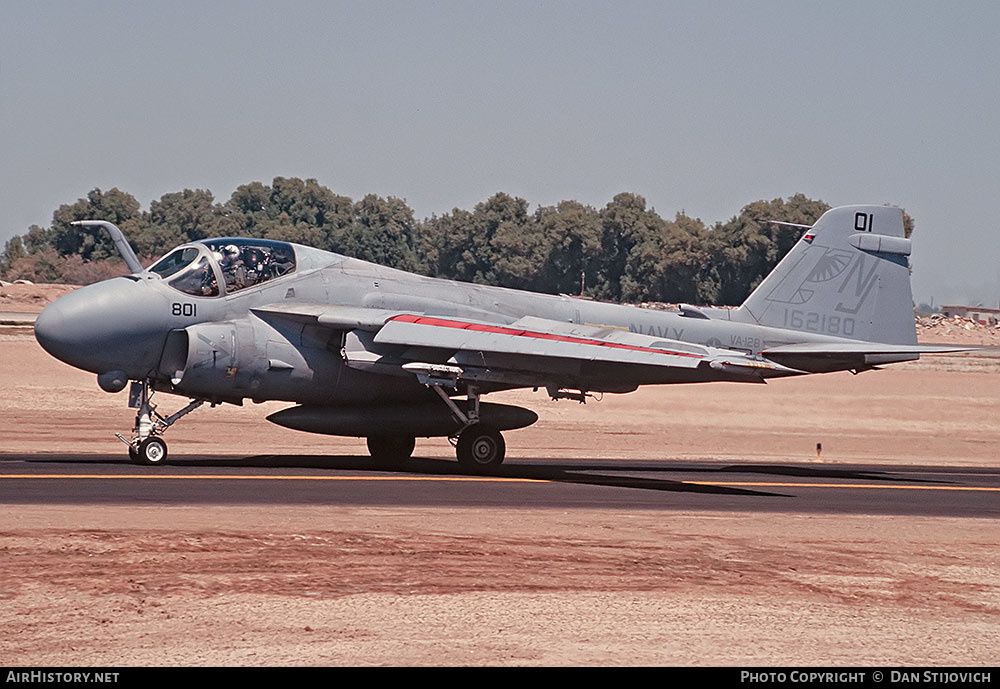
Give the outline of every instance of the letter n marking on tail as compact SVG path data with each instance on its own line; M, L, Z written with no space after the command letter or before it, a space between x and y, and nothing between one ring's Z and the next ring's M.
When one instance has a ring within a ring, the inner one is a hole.
M837 312L856 314L865 303L873 288L878 283L878 259L873 259L874 263L869 271L865 273L866 256L858 256L837 292L843 295L851 283L852 275L854 279L854 294L857 302L851 307L847 306L843 300L835 308Z

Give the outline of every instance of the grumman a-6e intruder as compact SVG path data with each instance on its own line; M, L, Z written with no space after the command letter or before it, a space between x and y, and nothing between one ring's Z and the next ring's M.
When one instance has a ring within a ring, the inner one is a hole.
M515 388L545 388L552 397L583 401L589 393L627 393L641 385L717 381L761 383L771 378L846 370L858 372L943 349L917 345L909 277L910 240L904 237L902 210L884 206L850 206L829 210L805 234L740 308L732 310L683 307L675 313L428 278L291 243L243 238L208 239L180 246L144 270L121 232L108 222L82 221L76 224L105 226L133 273L78 289L48 306L35 321L36 338L49 353L68 364L96 373L101 389L118 393L132 380L128 404L138 409L131 439L119 434L134 462L157 465L168 456L162 432L199 405L280 399L296 405L268 416L273 423L303 431L366 438L371 455L380 461L403 461L412 454L416 437L446 436L456 440L458 461L467 470L484 471L501 464L506 450L501 431L529 426L539 417L527 408L479 401L486 393ZM161 415L151 400L155 390L190 397L191 403L170 417Z

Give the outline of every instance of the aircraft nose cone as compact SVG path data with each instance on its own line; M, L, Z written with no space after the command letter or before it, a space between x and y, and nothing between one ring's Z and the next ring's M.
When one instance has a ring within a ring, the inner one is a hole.
M65 361L67 356L71 355L73 348L72 338L67 335L72 331L67 326L67 321L65 304L61 304L62 297L42 310L35 320L34 327L34 334L37 341L48 353L57 358Z
M143 285L124 279L115 279L80 288L60 298L45 308L35 320L35 339L52 356L73 366L100 374L110 371L127 371L133 379L145 376L157 362L148 360L159 355L165 334L154 327L150 314L157 311L158 300L146 291Z

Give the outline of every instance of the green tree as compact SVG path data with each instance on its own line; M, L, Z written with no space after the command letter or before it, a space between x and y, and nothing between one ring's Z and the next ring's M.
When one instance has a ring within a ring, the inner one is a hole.
M555 207L538 208L533 220L542 238L542 248L545 254L543 264L538 272L542 279L538 285L541 292L575 294L582 292L592 293L597 274L601 249L601 220L597 210L574 201L562 201Z
M224 204L226 213L232 218L237 227L234 231L235 236L253 236L256 232L265 231L271 219L269 208L271 197L271 188L258 181L238 186L231 195L229 200Z
M621 282L622 298L628 301L698 302L701 295L701 274L705 259L705 241L707 232L701 221L679 214L673 222L664 221L658 217L650 221L649 226L653 231L648 232L630 249Z
M430 274L465 281L525 288L538 278L532 271L533 264L540 267L535 258L540 242L539 238L531 235L533 230L527 201L501 192L478 204L472 213L456 209L452 213L430 220L421 229L420 246L425 249L431 242L435 248L425 256Z
M199 189L164 194L144 213L134 197L117 189L94 189L84 198L56 209L51 227L31 226L26 234L9 240L0 259L0 272L30 279L84 281L124 271L110 237L100 228L81 228L68 223L83 219L105 219L121 227L140 255L159 255L180 243L212 236L253 236L292 241L430 275L554 293L579 293L583 276L587 295L616 300L653 300L739 304L796 242L802 231L767 221L813 224L829 206L801 195L747 204L738 215L708 231L700 220L679 214L671 222L663 219L637 194L621 193L599 211L571 200L528 213L528 201L499 192L469 211L459 209L418 222L404 200L370 194L356 203L311 179L275 177L270 185L255 181L238 187L224 204L216 204L211 191ZM913 219L904 213L905 236L912 234Z
M738 305L743 301L799 239L803 229L770 223L774 220L809 225L813 224L829 207L825 202L809 199L800 193L785 201L780 198L769 201L758 201L745 206L739 215L713 229L709 243L711 258L711 270L717 278L719 285L718 298L721 304Z
M452 212L439 216L434 216L419 223L416 243L418 256L425 273L431 276L460 280L471 281L474 271L472 263L464 259L469 243L468 235L471 224L471 212L455 208Z
M104 193L96 187L85 198L74 203L60 206L53 214L51 244L61 256L75 254L86 260L102 260L119 256L108 233L101 228L72 226L71 222L78 220L105 220L117 225L128 236L136 235L141 228L143 220L139 203L132 195L114 188Z
M341 253L361 259L404 270L413 270L417 264L414 248L415 222L412 211L403 200L393 197L385 199L370 193L352 206L352 222L335 234L335 243Z
M656 213L646 209L646 200L641 196L630 193L620 193L600 211L602 252L595 287L595 294L603 299L617 300L640 297L642 291L637 281L637 275L642 269L639 264L646 265L658 250L656 234L663 231L662 220ZM626 267L630 260L630 255L637 246L640 247L632 260L635 265L626 279Z
M224 207L216 203L210 190L198 190L184 189L183 191L165 194L158 200L151 202L144 230L130 240L139 255L158 256L180 244L215 236L228 236L238 230L239 226L225 211Z
M296 242L327 250L338 251L336 235L351 223L353 202L350 198L336 194L313 179L275 177L270 186L255 182L238 187L225 206L225 212L232 217L234 226L239 228L234 234Z

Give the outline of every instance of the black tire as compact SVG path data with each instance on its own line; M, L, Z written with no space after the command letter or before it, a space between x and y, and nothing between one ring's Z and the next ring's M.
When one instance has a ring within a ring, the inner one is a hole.
M129 458L132 463L137 464L142 464L139 454L137 446L130 445L128 449Z
M388 465L401 464L411 457L415 446L415 438L408 436L390 436L372 436L367 438L367 447L372 458L376 463Z
M155 436L151 436L140 442L136 454L136 463L144 465L159 465L164 463L168 455L167 444L160 438Z
M465 470L476 473L486 472L501 466L505 456L505 441L497 429L484 424L476 424L464 430L459 436L456 448L457 457L460 464Z

